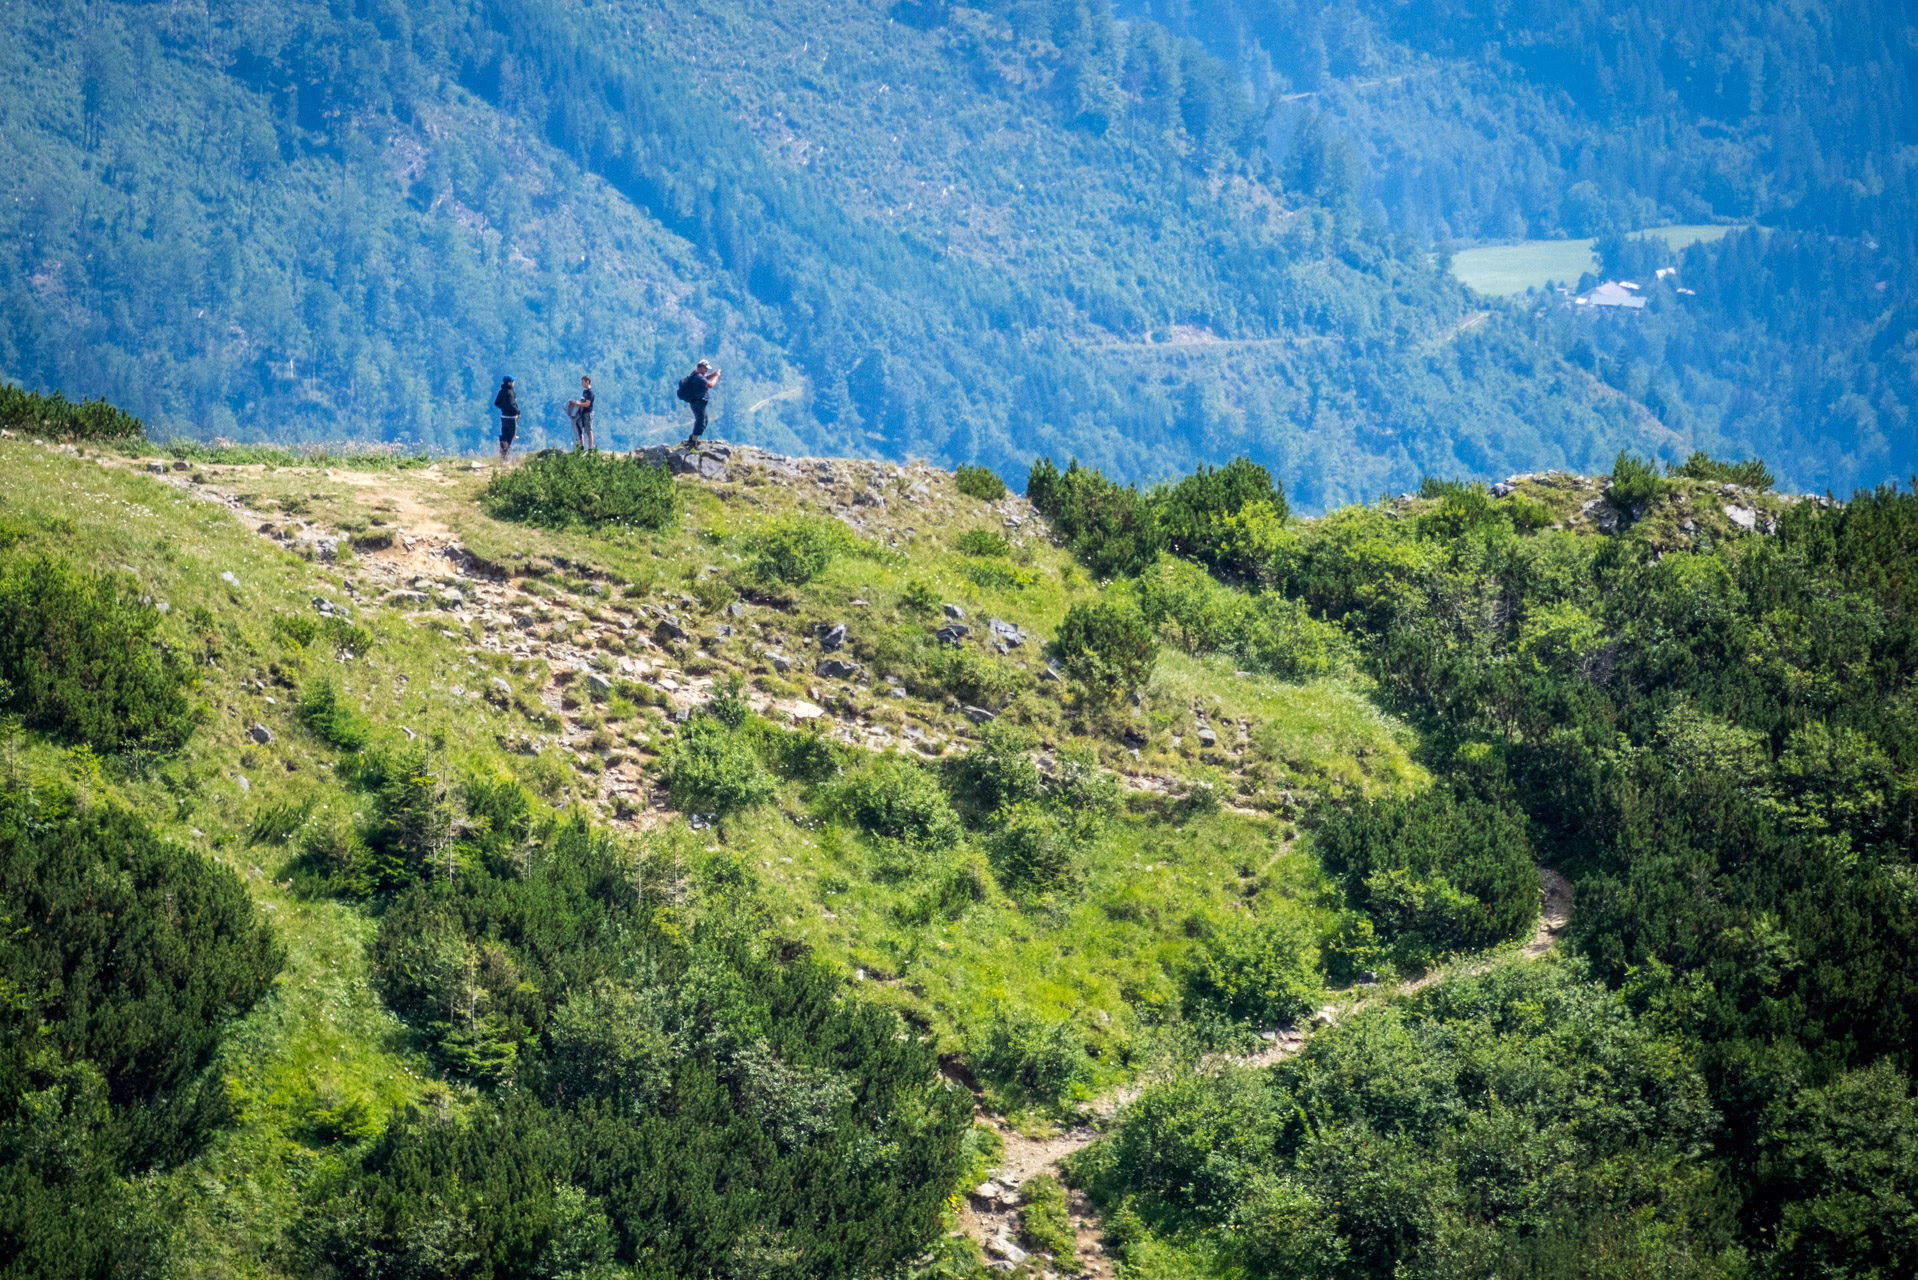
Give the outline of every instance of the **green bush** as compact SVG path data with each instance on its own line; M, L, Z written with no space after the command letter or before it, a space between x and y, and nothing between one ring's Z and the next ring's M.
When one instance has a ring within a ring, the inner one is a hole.
M1320 977L1317 929L1302 913L1289 907L1257 916L1240 915L1210 935L1196 952L1187 982L1188 998L1196 1009L1205 1010L1229 1020L1264 1027L1293 1026L1316 1008L1324 990Z
M830 808L877 837L940 849L955 844L961 833L959 821L944 791L930 772L909 759L893 754L877 756L856 771L848 774L833 787L828 800Z
M756 728L761 752L771 769L780 777L802 782L815 783L825 781L838 773L847 752L816 728L789 730L762 723Z
M754 713L744 694L744 681L742 676L734 672L722 682L715 683L703 711L731 730L740 729Z
M88 573L56 558L12 559L0 567L0 705L28 727L106 752L133 750L172 751L185 744L199 720L186 695L192 678L182 658L157 640L161 614L141 601L131 580L116 575Z
M1010 663L990 655L976 645L941 646L930 654L922 670L922 682L940 690L961 703L997 710L1026 684L1025 674Z
M963 494L988 502L997 502L1008 493L1004 482L997 474L985 466L962 463L955 471L955 487Z
M1028 476L1026 495L1086 566L1102 578L1136 575L1152 562L1163 547L1163 538L1146 497L1133 486L1121 486L1109 480L1099 470L1081 467L1075 458L1062 473L1048 457L1033 463Z
M372 725L366 717L341 698L338 687L331 680L320 680L307 687L298 711L300 721L321 740L341 750L356 751L366 746L371 737Z
M596 452L562 452L548 450L535 454L519 466L496 474L480 493L481 507L493 517L554 528L615 526L657 531L673 522L677 514L676 487L668 468Z
M1097 821L1059 812L1052 807L1026 802L999 812L987 841L995 877L1011 891L1026 898L1073 893L1082 882L1083 851L1095 829Z
M1200 465L1193 473L1172 484L1156 488L1148 495L1164 546L1171 551L1216 567L1226 558L1229 538L1225 521L1253 503L1269 504L1273 514L1281 524L1290 514L1282 487L1275 481L1266 468L1242 456L1217 469Z
M1755 458L1734 462L1726 462L1714 459L1702 451L1694 451L1684 462L1670 467L1670 474L1713 483L1728 483L1759 491L1769 490L1776 481L1761 460Z
M929 614L938 609L940 603L939 598L928 583L920 579L912 579L906 586L900 597L901 607L908 612L920 614Z
M971 529L962 534L955 543L956 549L963 554L982 557L1004 557L1010 554L1011 546L1007 539L999 532L987 529Z
M835 520L806 516L792 516L768 524L747 538L748 559L747 572L758 581L801 586L818 578L835 558L851 553L859 547L858 540L847 527Z
M1035 736L1024 728L996 720L981 727L979 743L965 754L953 769L954 790L971 818L978 821L1010 806L1038 799L1041 793L1041 781L1037 766L1027 753L1037 744Z
M1628 511L1640 510L1652 503L1664 489L1655 465L1621 450L1615 459L1608 495L1614 505Z
M30 392L13 385L0 385L0 426L27 434L65 439L93 441L128 441L144 439L143 422L103 399L70 402L58 391L48 394Z
M1065 1191L1057 1179L1044 1172L1030 1175L1019 1187L1022 1203L1020 1209L1021 1236L1029 1249L1051 1255L1060 1268L1069 1273L1077 1271L1077 1247L1076 1234L1070 1221Z
M0 913L12 920L0 939L0 1141L4 1168L18 1161L69 1172L97 1161L144 1170L186 1158L228 1114L222 1079L207 1072L229 1024L268 992L286 954L235 872L155 834L141 816L106 804L76 810L72 794L18 788L0 796ZM103 1084L93 1133L80 1104L88 1086L72 1069L96 1072Z
M1411 799L1392 797L1327 811L1313 838L1323 866L1344 888L1347 903L1370 916L1382 941L1404 963L1428 963L1448 953L1478 949L1525 936L1539 916L1539 883L1524 818L1501 807L1440 785Z
M1028 1011L997 1002L985 1027L975 1038L970 1062L976 1075L1000 1092L1011 1106L1035 1106L1045 1109L1061 1108L1083 1090L1091 1075L1091 1065L1076 1029L1069 1021L1047 1022Z
M675 807L686 812L732 812L763 802L774 793L776 782L762 767L745 733L730 729L715 717L699 714L678 729L661 756L660 775L668 784Z
M1073 603L1059 626L1051 650L1093 704L1108 704L1125 691L1142 687L1149 680L1158 651L1151 627L1137 610L1103 601Z

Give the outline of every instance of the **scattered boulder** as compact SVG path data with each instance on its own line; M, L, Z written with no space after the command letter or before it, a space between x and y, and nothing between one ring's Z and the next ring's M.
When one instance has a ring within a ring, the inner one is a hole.
M970 627L961 623L953 623L939 629L936 633L936 638L943 643L957 646L970 634Z
M816 668L817 673L825 678L846 680L855 678L863 669L859 664L847 660L835 658L828 658L821 661Z
M870 487L861 490L854 495L853 501L855 505L885 509L886 503L882 494Z
M846 623L840 622L829 625L820 624L815 627L815 632L823 649L829 652L843 648L847 635Z
M996 720L996 713L982 707L967 705L962 708L963 714L976 723L986 723Z
M793 662L791 656L778 652L772 652L767 655L776 673L783 675L791 669Z
M1202 748L1209 749L1216 747L1219 737L1211 727L1201 727L1196 734Z
M273 743L274 735L270 729L261 723L255 722L249 733L250 738L255 742L261 745L267 745Z
M1757 513L1751 508L1742 505L1726 504L1722 508L1725 515L1733 524L1746 531L1753 531L1757 524Z
M603 674L597 671L587 672L586 682L590 696L601 697L609 696L612 692L613 687L611 681Z
M239 582L238 578L231 570L224 571L219 575L221 580L233 586L238 586Z
M942 606L944 615L948 620L963 622L965 615L963 608L955 604L947 603Z
M1018 626L997 618L991 618L988 624L989 630L995 640L1008 647L1016 647L1022 645L1028 637Z
M504 707L510 704L512 697L512 690L510 684L503 678L495 676L490 681L486 695L488 700L499 706Z
M685 642L689 637L687 632L670 617L658 622L653 631L653 637L656 642L662 644Z

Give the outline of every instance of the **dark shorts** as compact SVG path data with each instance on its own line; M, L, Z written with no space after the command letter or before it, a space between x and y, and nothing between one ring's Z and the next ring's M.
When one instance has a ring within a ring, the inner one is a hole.
M503 417L501 421L500 440L502 444L509 444L515 439L518 421L517 417Z

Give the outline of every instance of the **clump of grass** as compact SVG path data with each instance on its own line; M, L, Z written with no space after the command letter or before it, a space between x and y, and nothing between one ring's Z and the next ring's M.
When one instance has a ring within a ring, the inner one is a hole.
M315 802L309 798L303 801L264 805L258 811L248 829L246 839L248 846L266 844L285 845L306 823L313 813Z
M1003 535L993 530L975 528L963 533L955 544L957 550L964 554L983 557L1005 557L1010 554L1011 545Z
M677 515L676 491L670 472L663 466L592 452L542 451L518 468L495 475L479 496L482 508L493 517L555 528L608 526L655 530L668 526Z
M164 443L167 454L177 459L214 465L261 465L277 468L305 467L312 468L340 467L361 470L409 470L427 467L440 460L423 452L401 452L398 447L369 443L311 444L298 449L266 444L209 444L187 437L176 437Z
M963 464L955 471L955 486L961 493L989 502L997 501L1004 497L1007 491L1003 480L987 467L971 464Z

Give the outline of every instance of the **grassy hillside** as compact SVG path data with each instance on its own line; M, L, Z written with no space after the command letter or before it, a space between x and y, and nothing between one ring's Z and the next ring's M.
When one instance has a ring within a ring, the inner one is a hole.
M0 1139L14 1155L0 1267L88 1276L154 1257L186 1271L261 1275L544 1272L837 1274L863 1266L971 1275L988 1259L1141 1275L1314 1267L1356 1276L1440 1273L1451 1251L1574 1275L1596 1239L1637 1265L1729 1274L1747 1248L1783 1273L1815 1253L1860 1276L1910 1255L1895 1210L1835 1214L1853 1184L1818 1171L1840 1161L1907 1188L1908 1076L1908 615L1901 602L1910 497L1886 490L1838 507L1774 493L1760 471L1696 458L1669 475L1622 454L1609 476L1524 472L1493 488L1446 481L1316 519L1289 518L1272 479L1243 463L1140 493L1083 469L1035 473L1030 498L1001 492L990 474L714 447L668 471L639 459L541 453L511 463L5 440L0 655L10 730L0 876L63 908L9 941ZM144 910L174 911L199 882L228 886L224 920L259 922L251 992L179 1017L208 1051L157 1092L117 1085L94 1120L84 1082L116 1060L111 1017L89 1034L43 977L71 930L115 930L58 878L87 843L34 854L48 821L105 823L128 848L173 849ZM1834 1130L1830 1108L1878 1098L1869 1130Z

